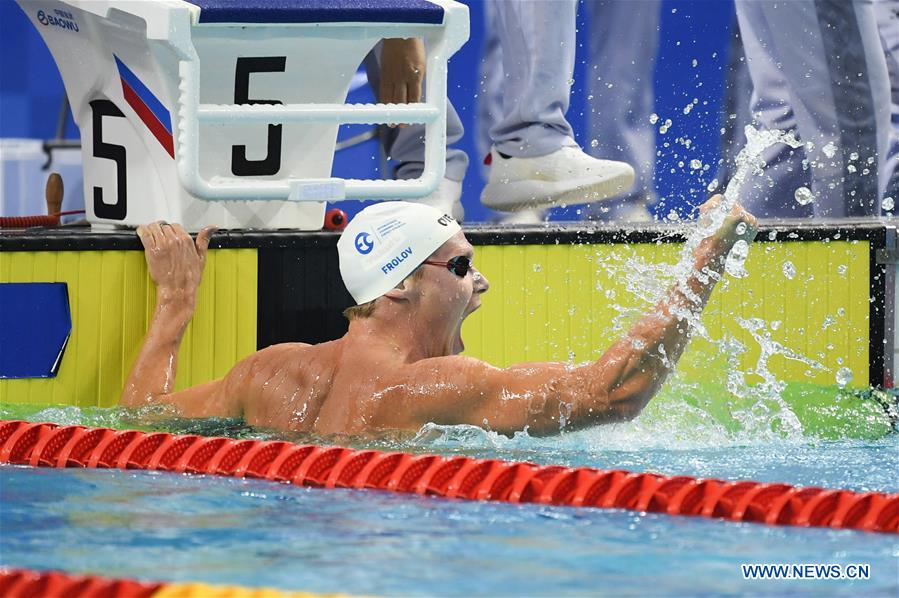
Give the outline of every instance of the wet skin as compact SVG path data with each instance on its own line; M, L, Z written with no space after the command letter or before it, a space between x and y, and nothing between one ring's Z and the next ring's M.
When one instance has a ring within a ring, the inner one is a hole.
M724 265L724 258L737 239L752 240L758 227L754 218L737 204L716 232L701 242L693 254L693 273L672 287L662 301L637 322L596 361L576 367L561 363L525 363L501 369L462 354L461 326L465 318L480 306L482 294L490 288L487 279L473 268L463 278L442 267L422 264L420 275L412 276L377 300L372 317L352 320L345 337L317 345L294 343L271 346L239 362L223 379L173 393L178 345L192 315L210 233L203 230L195 243L180 226L156 223L138 229L151 275L157 286L157 309L122 396L121 404L134 407L158 402L173 405L186 417L243 416L250 425L320 434L368 434L391 430L414 432L426 423L480 425L507 434L527 427L531 434L558 434L563 412L567 430L634 418L656 393L688 342L691 324L675 315L702 310ZM460 231L428 258L443 262L457 256L473 257L473 249ZM718 195L702 206L705 213L721 200Z

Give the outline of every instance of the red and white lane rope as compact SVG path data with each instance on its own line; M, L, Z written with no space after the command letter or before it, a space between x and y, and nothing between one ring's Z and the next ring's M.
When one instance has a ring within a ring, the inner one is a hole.
M729 481L589 468L573 468L461 456L449 457L294 444L282 441L237 440L220 437L207 437L15 421L0 421L0 462L36 466L141 469L265 479L305 486L374 489L465 499L623 509L781 525L845 528L899 534L899 494L805 487L750 481Z

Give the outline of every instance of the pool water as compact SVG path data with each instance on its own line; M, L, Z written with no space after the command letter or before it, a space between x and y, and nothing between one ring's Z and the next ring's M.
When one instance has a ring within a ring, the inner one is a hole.
M737 594L896 595L899 555L895 536L851 531L776 527L620 511L457 501L370 491L321 490L253 480L114 470L59 470L0 465L0 552L4 566L97 573L146 580L197 581L311 591L382 595L658 595ZM868 563L872 576L867 580L744 581L740 563Z
M854 531L777 527L611 510L468 502L366 491L308 489L264 481L115 470L59 470L1 466L0 477L0 565L171 581L196 581L299 590L387 595L663 595L730 594L897 595L899 591L899 542L895 536ZM383 450L468 455L555 464L844 488L859 491L899 492L899 435L891 433L831 439L808 434L785 434L768 425L731 429L670 403L665 409L648 410L637 420L549 438L533 438L522 432L511 438L469 426L426 426L414 437L385 437L366 440L299 437L252 429L238 420L159 420L150 426L172 432L261 438L286 437L296 442L338 442ZM872 578L866 580L744 581L739 565L754 563L869 564ZM0 407L0 416L61 423L148 429L143 415L122 410Z

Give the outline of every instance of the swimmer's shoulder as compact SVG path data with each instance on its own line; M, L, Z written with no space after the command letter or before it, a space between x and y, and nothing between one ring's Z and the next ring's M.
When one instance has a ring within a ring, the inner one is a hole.
M280 366L286 361L300 364L328 357L337 351L338 341L330 341L325 343L313 344L298 342L280 343L261 349L247 358L252 366L259 367L270 365Z

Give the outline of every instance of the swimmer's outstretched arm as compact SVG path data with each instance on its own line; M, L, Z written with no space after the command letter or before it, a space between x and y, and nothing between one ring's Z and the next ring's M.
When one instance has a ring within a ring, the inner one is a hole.
M737 204L716 232L702 241L694 252L692 272L684 279L676 282L661 301L596 361L579 367L556 363L523 364L500 369L479 360L463 357L446 357L420 361L405 367L392 388L391 410L380 423L385 427L414 428L428 422L447 424L469 423L508 434L528 427L529 433L542 435L559 433L563 421L568 430L604 423L628 420L636 417L658 390L684 350L692 332L691 319L682 317L688 313L699 316L723 270L726 256L738 239L751 241L757 232L756 219ZM704 213L716 205L721 197L714 197L702 207Z
M120 404L129 408L161 403L175 404L181 414L187 416L231 416L238 406L230 393L221 392L222 381L215 381L173 394L177 365L177 356L184 332L194 313L197 294L205 264L210 235L215 228L208 227L200 231L195 242L180 225L158 222L138 228L137 233L145 248L145 256L151 278L156 284L156 307L138 356L133 365L120 399Z

